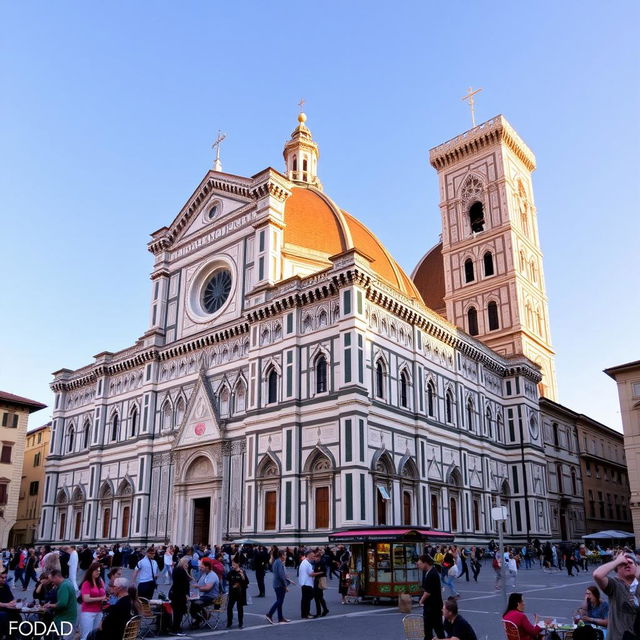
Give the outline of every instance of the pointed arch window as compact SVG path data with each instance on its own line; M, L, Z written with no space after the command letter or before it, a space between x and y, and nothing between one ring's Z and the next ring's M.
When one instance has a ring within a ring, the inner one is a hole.
M474 270L474 265L472 259L468 258L464 263L465 281L467 283L474 281L475 277Z
M429 381L427 385L427 409L429 417L434 417L435 413L435 406L434 408L435 400L435 387L432 381Z
M477 233L482 232L484 229L485 220L484 217L484 208L482 202L476 201L470 206L469 211L469 220L472 232Z
M181 426L185 413L185 402L182 397L177 400L176 406L176 413L175 411L176 426Z
M497 426L497 441L499 442L503 442L504 440L504 430L503 419L501 415L498 415L497 418L496 422Z
M492 419L492 415L491 411L489 407L487 407L485 415L486 425L487 431L489 438L493 440L494 436L494 432Z
M469 431L474 431L474 408L472 400L468 400L466 408L467 412L467 424Z
M230 396L229 389L225 386L221 391L219 397L219 408L221 416L228 416L230 408Z
M403 370L400 376L400 402L402 407L408 407L408 389L409 383L407 373Z
M438 496L435 494L431 494L430 503L431 501L431 527L435 529L439 528L439 515Z
M239 382L236 387L235 396L235 404L234 411L237 413L245 411L246 407L246 391L245 386L243 382Z
M68 434L67 447L67 452L71 453L74 449L75 431L74 425L69 428Z
M469 333L471 336L475 336L479 334L478 328L478 324L477 311L475 307L470 307L467 312L468 326Z
M83 437L83 449L88 449L90 445L91 426L89 421L84 422Z
M134 407L131 412L130 417L130 437L136 437L138 428L138 412L136 407Z
M445 397L445 408L446 422L453 425L453 398L452 391L448 390Z
M483 255L484 271L484 276L490 276L494 275L494 264L492 252L488 251Z
M324 355L320 355L317 359L315 368L316 380L316 393L323 393L328 390L327 379L327 363L326 359Z
M498 307L496 301L490 301L487 308L489 330L495 330L499 329L499 322Z
M164 430L168 430L172 428L172 408L169 400L166 400L162 407L161 422L161 428Z
M116 441L118 437L118 433L119 421L118 415L117 413L113 415L112 421L111 440L115 442Z
M275 369L273 367L268 374L267 383L267 401L269 404L277 402L278 396L278 375Z
M376 365L375 380L375 394L377 398L384 398L384 383L385 373L384 366L381 360L378 360Z

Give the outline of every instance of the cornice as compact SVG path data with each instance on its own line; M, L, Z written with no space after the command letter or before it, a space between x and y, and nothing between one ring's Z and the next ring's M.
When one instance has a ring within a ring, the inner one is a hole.
M468 156L473 155L480 151L498 143L502 143L517 156L529 171L536 169L535 157L533 153L510 125L504 116L499 115L446 142L431 149L429 153L430 162L433 167L439 170L456 163Z

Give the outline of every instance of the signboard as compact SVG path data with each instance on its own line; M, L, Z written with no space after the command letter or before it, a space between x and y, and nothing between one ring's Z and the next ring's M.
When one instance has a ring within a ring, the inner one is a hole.
M508 510L506 506L501 506L499 507L493 507L491 510L491 516L494 521L505 521L508 517Z

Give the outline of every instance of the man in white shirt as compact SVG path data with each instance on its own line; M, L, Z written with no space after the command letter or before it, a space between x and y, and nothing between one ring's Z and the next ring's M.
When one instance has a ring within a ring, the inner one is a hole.
M144 558L139 561L133 575L133 582L137 580L138 592L139 597L150 599L152 598L156 587L156 582L158 574L158 565L155 559L155 551L154 547L149 547Z
M68 565L69 571L69 578L77 594L79 593L79 587L77 583L77 579L79 558L75 545L69 545L65 549L69 555Z
M311 550L307 550L305 557L301 563L298 570L299 584L301 588L301 617L304 619L313 619L315 616L310 615L310 606L313 599L313 594L314 578L316 574L313 570L313 563L315 560L315 553Z

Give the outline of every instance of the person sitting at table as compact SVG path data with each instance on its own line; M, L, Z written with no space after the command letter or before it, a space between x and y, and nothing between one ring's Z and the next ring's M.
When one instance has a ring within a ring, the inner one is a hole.
M57 590L51 580L48 572L43 572L40 577L36 586L33 592L33 599L41 604L51 603L55 603L57 598Z
M524 612L525 608L525 602L521 593L511 593L508 600L507 608L502 617L502 619L512 623L516 625L518 629L520 640L536 640L543 630L538 624L538 613L534 617L534 624L532 625Z
M579 610L582 621L604 631L608 628L609 607L609 603L605 601L601 600L601 596L600 591L596 585L587 586L585 593L585 599L582 606Z
M209 558L205 558L200 562L201 574L196 587L200 594L198 598L191 603L190 613L193 620L192 627L197 628L203 625L205 620L204 613L205 607L213 603L220 593L220 582L216 574L213 570Z
M444 619L443 625L446 637L452 640L477 640L477 636L471 626L462 616L458 615L458 606L455 598L449 598L444 602L442 611Z
M113 592L117 598L117 602L109 607L103 617L99 627L91 631L87 636L87 640L115 640L122 638L126 624L133 616L138 614L139 610L137 603L137 597L135 587L129 588L129 581L125 578L121 577L115 579L112 586Z
M3 571L0 575L0 637L9 636L9 626L12 621L19 623L23 619L17 609L16 601L7 583L7 572Z

